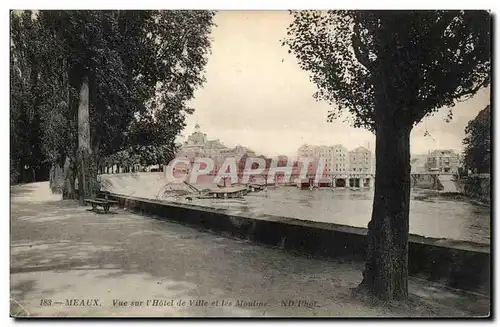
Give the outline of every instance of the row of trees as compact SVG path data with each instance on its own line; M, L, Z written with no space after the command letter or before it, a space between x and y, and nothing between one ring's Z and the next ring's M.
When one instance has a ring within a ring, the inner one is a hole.
M205 82L203 72L210 48L209 34L212 26L213 11L85 11L11 11L11 173L18 174L26 167L39 168L41 164L64 167L65 181L63 191L63 198L75 198L75 182L77 175L80 198L93 194L98 169L126 156L133 162L149 164L163 162L175 152L175 138L185 126L185 117L194 111L187 105L195 90Z
M155 146L153 145L146 145L130 147L103 158L100 163L100 172L104 173L108 173L112 167L123 168L126 172L130 171L134 171L135 167L145 167L155 165L159 165L160 167L164 164L168 164L175 156L175 150L179 147L175 143L174 146L164 145Z

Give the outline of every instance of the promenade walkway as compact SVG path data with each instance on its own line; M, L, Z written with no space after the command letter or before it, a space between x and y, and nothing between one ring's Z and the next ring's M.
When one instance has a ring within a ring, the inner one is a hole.
M423 316L484 316L488 314L490 302L488 297L453 290L410 277L410 305L406 307L393 307L370 305L350 297L350 289L361 281L362 262L344 262L295 256L280 249L268 248L198 230L177 224L130 213L119 209L113 214L104 215L89 211L90 207L80 207L73 201L60 201L48 191L48 183L37 183L11 187L11 249L10 282L12 313L34 316L154 316L170 317L197 316Z

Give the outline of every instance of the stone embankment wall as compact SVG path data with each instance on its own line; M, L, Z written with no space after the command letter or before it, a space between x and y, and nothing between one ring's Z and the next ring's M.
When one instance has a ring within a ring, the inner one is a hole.
M298 255L303 254L321 258L333 257L339 260L358 261L362 262L365 258L366 244L366 229L340 225L307 221L284 217L268 216L257 217L243 216L236 216L223 209L219 209L189 205L171 203L154 200L121 195L111 193L110 197L119 201L119 207L149 215L155 218L171 220L203 230L207 230L231 237L246 239L250 242L279 247ZM434 281L457 288L488 294L490 277L490 260L489 246L445 239L432 239L410 234L409 251L409 273L413 276Z

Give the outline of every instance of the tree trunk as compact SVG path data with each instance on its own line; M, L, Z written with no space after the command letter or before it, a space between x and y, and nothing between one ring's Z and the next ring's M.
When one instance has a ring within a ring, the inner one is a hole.
M357 290L366 291L377 298L384 301L406 301L408 297L408 248L410 189L410 127L406 128L397 127L398 123L394 119L384 119L390 123L377 124L376 141L376 167L375 190L371 222L368 225L368 244L366 264L362 282Z
M12 158L12 155L10 158L10 184L13 185L18 183L18 179L19 175L18 166Z
M18 165L19 165L19 183L25 183L25 167L24 160L21 158Z
M64 187L65 176L64 173L64 164L61 168L61 166L59 162L53 162L50 171L50 186L52 193L57 194L61 194Z
M94 197L96 191L97 175L97 167L94 156L92 155L91 146L90 128L89 105L89 89L87 77L83 77L80 89L78 111L78 165L79 197L80 205L84 205L84 199L88 197Z
M63 199L76 199L75 182L76 173L75 160L71 158L67 158L63 168L64 170L64 179L62 191L63 195Z
M55 173L56 167L55 169L55 164L53 163L50 169L49 174L49 187L51 190L53 194L54 192L55 184L56 180Z

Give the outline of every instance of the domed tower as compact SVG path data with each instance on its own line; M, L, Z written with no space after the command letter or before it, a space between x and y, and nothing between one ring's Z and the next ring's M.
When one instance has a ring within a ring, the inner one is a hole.
M195 126L195 131L188 137L188 141L187 143L191 145L197 145L202 146L206 144L207 143L207 139L206 134L202 133L200 130L200 126L201 125L197 124Z

